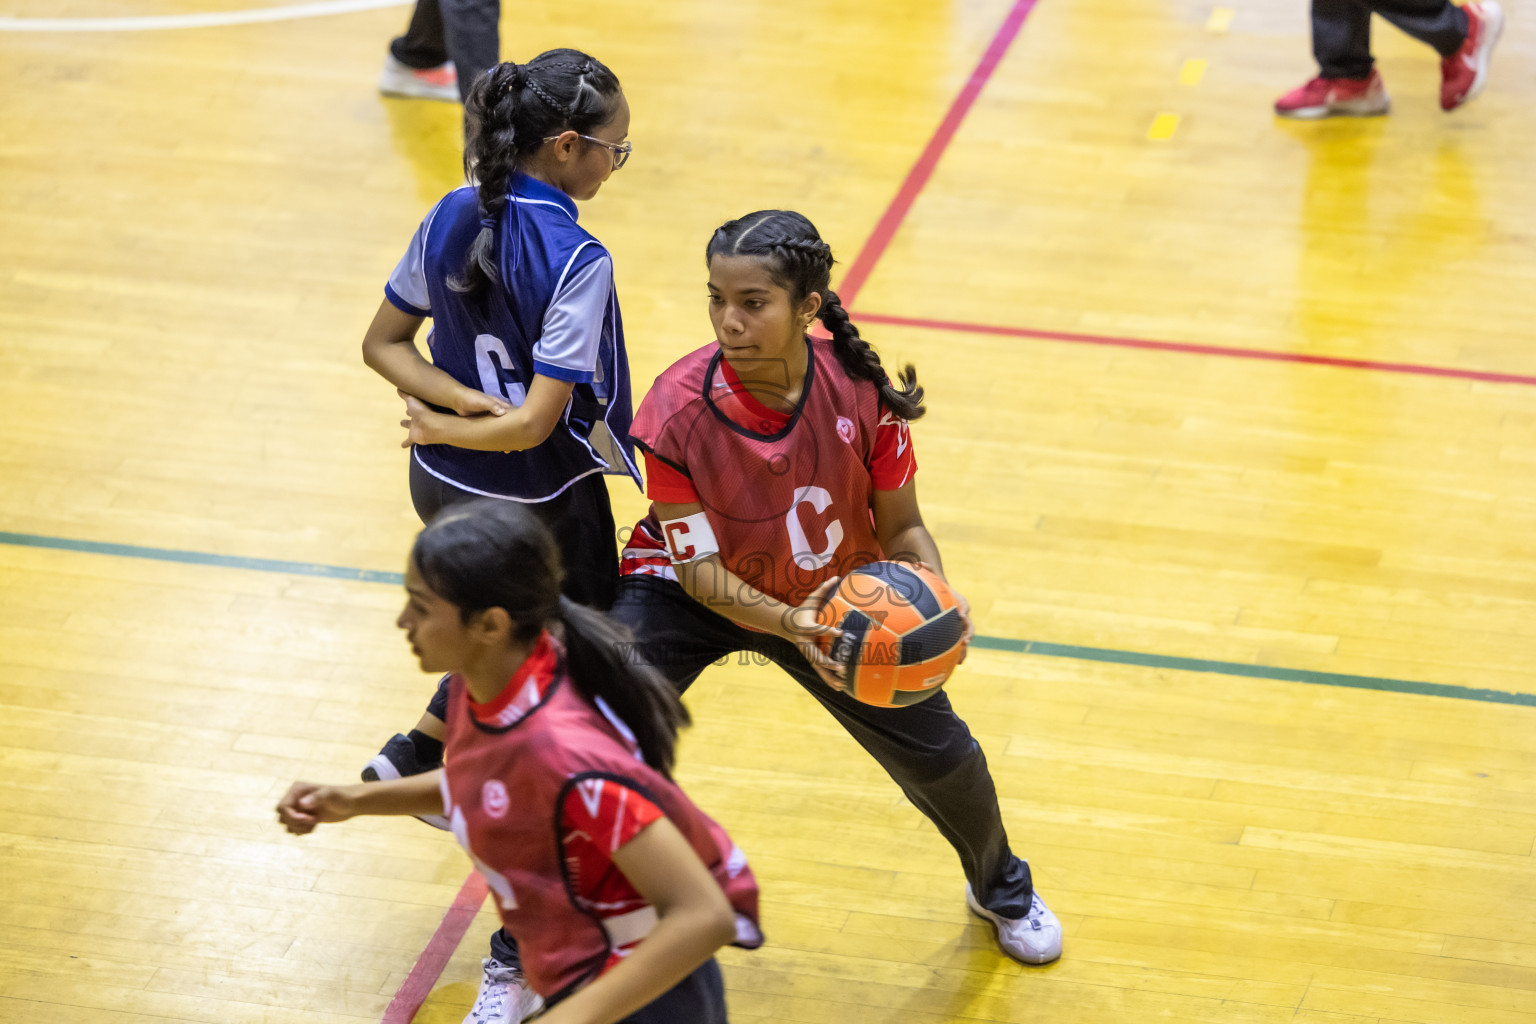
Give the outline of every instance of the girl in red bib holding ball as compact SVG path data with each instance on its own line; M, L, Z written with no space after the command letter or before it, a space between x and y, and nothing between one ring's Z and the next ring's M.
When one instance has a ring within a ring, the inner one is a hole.
M684 691L709 663L742 650L773 660L820 702L881 765L954 847L963 864L969 908L993 924L1004 951L1027 964L1049 963L1061 954L1061 925L1034 892L1029 866L1011 852L985 756L943 691L908 707L874 707L844 694L837 668L816 643L831 628L817 623L817 611L838 577L871 562L894 559L922 563L942 575L939 552L921 517L913 479L916 469L907 422L923 414L922 395L910 366L893 385L872 348L862 339L829 284L833 253L808 220L795 212L761 211L723 225L708 243L709 301L716 342L686 355L658 377L635 417L631 436L644 451L652 513L638 525L623 554L619 595L611 616L635 631L640 655ZM832 339L814 339L806 331L818 319ZM968 610L961 601L967 642L971 634Z
M561 597L561 556L547 527L518 503L481 499L448 507L417 538L406 572L407 605L398 620L425 671L450 671L445 768L396 780L335 787L296 782L277 808L281 822L296 835L361 814L444 814L490 888L505 929L516 939L530 992L512 1015L515 1020L546 1004L541 1021L646 1024L725 1024L722 978L712 955L722 945L760 946L756 885L740 850L670 779L676 729L687 718L670 685L626 654L628 638L600 614Z

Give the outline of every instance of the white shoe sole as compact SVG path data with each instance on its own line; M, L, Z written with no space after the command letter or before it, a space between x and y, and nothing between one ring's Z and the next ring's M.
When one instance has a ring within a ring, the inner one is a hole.
M1390 110L1390 99L1385 99L1378 105L1366 100L1346 101L1341 103L1312 107L1308 107L1286 112L1276 111L1277 116L1298 120L1319 120L1333 116L1369 117L1386 115Z
M421 81L413 75L397 73L387 68L380 76L377 89L384 95L399 98L427 99L436 101L458 103L461 99L457 86L435 86Z
M375 772L379 781L389 781L402 778L394 764L381 752L369 761L366 768L371 769ZM417 819L437 829L447 831L451 830L450 824L443 815L417 815Z
M1493 1L1482 5L1481 10L1485 18L1484 27L1487 42L1480 48L1475 75L1474 82L1458 106L1465 105L1481 92L1486 83L1492 50L1500 38L1504 24L1504 14L1501 6Z

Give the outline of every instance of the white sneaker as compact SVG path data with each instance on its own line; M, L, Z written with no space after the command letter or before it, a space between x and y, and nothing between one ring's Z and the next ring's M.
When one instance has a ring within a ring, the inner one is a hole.
M999 944L1005 953L1022 962L1036 965L1048 963L1060 958L1062 950L1062 931L1058 919L1043 903L1037 893L1033 895L1029 913L1022 919L1004 918L983 907L976 899L971 888L967 884L966 901L971 911L994 925Z
M419 98L458 103L460 99L455 65L451 62L427 69L416 69L404 64L389 54L386 59L378 84L379 91L386 95L410 98Z
M543 1007L543 999L528 987L520 969L504 965L493 957L482 960L483 974L477 999L469 1014L464 1019L463 1024L518 1024L527 1017Z

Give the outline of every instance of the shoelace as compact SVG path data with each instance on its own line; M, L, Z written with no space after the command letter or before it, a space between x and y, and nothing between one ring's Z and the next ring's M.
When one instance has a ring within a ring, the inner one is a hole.
M482 985L481 992L471 1014L479 1014L493 1019L504 1012L509 989L502 986L518 985L522 987L524 979L520 969L504 965L497 961L490 959L483 962L483 971L485 980L491 982L491 986Z

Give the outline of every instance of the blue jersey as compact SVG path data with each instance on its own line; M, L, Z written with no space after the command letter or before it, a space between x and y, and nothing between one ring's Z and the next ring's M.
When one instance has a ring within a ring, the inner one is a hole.
M446 282L462 272L465 254L482 227L476 191L466 186L449 194L425 217L410 247L384 289L388 300L402 311L435 321L428 341L432 362L464 385L521 406L536 374L574 383L573 397L548 440L522 452L485 452L444 445L415 445L412 455L427 472L465 491L528 502L551 499L583 476L606 471L640 478L629 433L632 416L631 390L619 308L613 288L611 259L601 243L578 225L575 202L554 187L517 173L496 225L499 280L474 295L457 294Z

